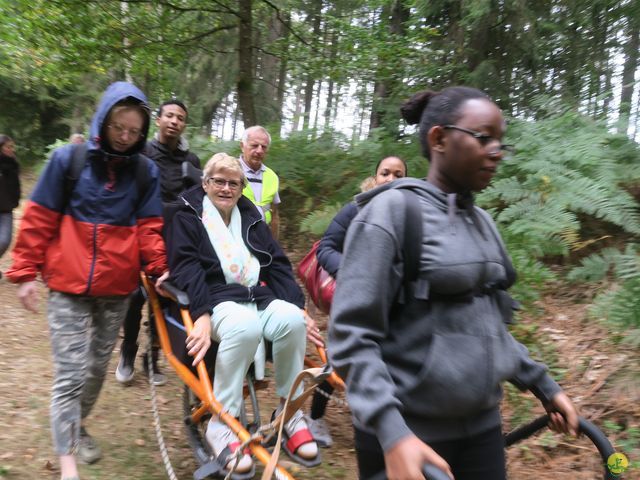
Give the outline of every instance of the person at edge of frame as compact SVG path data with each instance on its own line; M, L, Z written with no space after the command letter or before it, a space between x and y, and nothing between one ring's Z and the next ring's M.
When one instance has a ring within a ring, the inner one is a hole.
M549 413L551 429L577 435L579 418L575 406L549 374L545 366L530 359L527 349L515 340L506 327L512 319L514 302L506 290L515 283L515 272L494 222L485 211L475 206L472 193L487 188L503 156L513 148L502 143L506 123L498 106L482 91L466 87L451 87L438 92L426 91L416 94L402 108L403 117L411 124L418 124L422 152L430 164L427 180L401 179L355 197L360 210L349 228L332 306L328 341L330 362L345 382L355 430L355 442L359 473L361 479L422 480L424 464L433 464L457 480L505 480L506 471L500 413L501 383L506 380L537 395ZM411 213L407 202L416 202L422 220L421 237L414 240L421 248L417 279L405 282L404 275L410 267L403 264L405 234L417 234L415 227L405 226Z
M38 313L39 294L36 279L39 273L49 289L47 311L54 370L50 415L53 443L60 462L61 480L79 480L77 462L94 463L103 456L100 447L86 429L86 423L101 390L113 349L133 291L138 287L140 270L159 277L156 283L158 289L168 276L165 248L162 236L162 209L158 169L152 161L141 154L149 126L150 114L145 95L132 83L116 82L106 88L93 119L84 164L77 179L68 192L68 174L77 146L69 144L56 149L38 181L24 212L13 253L13 262L6 275L11 282L18 284L17 295L26 309ZM148 184L144 189L138 184L137 173L146 169Z

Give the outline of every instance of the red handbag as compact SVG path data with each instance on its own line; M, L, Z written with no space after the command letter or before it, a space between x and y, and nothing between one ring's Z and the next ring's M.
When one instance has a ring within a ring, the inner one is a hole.
M335 279L318 264L316 253L320 241L316 241L309 252L300 262L297 269L298 276L303 283L313 303L323 312L327 314L329 313L335 289Z

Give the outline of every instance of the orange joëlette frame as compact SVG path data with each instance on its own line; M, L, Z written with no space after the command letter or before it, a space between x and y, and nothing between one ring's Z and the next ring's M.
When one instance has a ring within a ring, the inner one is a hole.
M343 381L333 370L330 375L327 377L327 381L331 384L332 387L345 391L345 385ZM325 349L321 347L316 347L320 358L323 364L327 364L328 360ZM312 368L321 367L321 365L309 358L305 356L304 362L305 366Z
M174 369L183 382L198 396L202 404L192 415L192 422L198 422L205 413L209 412L213 415L217 415L239 438L242 443L249 440L251 435L240 423L236 418L224 411L222 405L215 399L211 382L204 361L199 362L197 366L197 377L173 354L164 317L155 288L145 274L141 272L141 277L143 285L148 294L149 299L154 315L161 347L169 363ZM248 445L254 457L266 466L272 456L257 440ZM188 336L193 328L193 322L187 309L180 308L182 319ZM277 479L296 480L286 469L278 465L274 473Z

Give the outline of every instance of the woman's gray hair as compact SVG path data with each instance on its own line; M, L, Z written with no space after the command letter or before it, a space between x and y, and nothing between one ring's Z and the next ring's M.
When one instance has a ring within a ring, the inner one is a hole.
M207 178L211 177L216 171L226 171L236 173L240 176L243 186L246 185L246 177L243 169L238 159L224 152L220 152L213 155L206 163L203 170L203 182L205 182Z

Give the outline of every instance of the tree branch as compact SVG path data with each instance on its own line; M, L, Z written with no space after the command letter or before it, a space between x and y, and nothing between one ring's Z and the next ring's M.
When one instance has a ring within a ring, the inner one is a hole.
M307 46L311 45L295 31L288 22L285 21L281 16L281 11L279 7L274 4L269 0L260 0L264 3L270 7L274 10L279 21L284 25L286 29L290 31L295 38L296 38L302 43Z

